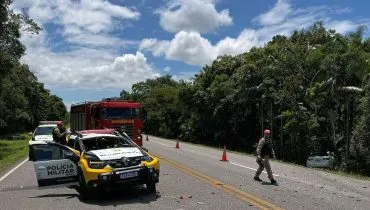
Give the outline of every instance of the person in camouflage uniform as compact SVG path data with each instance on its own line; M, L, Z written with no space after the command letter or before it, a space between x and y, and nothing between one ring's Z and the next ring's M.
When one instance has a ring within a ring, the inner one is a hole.
M68 133L66 129L63 125L63 123L59 122L58 121L57 125L56 129L55 127L52 134L54 142L65 145L67 145L67 139L66 141L67 133Z
M274 180L273 175L269 161L269 158L272 157L276 159L275 153L273 149L273 146L271 138L271 134L270 130L266 129L268 130L264 130L264 137L260 139L257 148L257 157L256 162L257 162L259 166L254 177L254 180L258 181L262 181L259 177L265 167L267 172L267 173L271 183L276 184L277 183L275 179Z

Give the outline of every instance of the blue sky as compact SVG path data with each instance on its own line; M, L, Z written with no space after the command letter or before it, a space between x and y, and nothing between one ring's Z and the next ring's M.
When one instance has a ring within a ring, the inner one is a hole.
M34 0L30 1L14 0L12 7L18 13L22 8L44 29L37 35L23 33L22 40L28 49L22 59L53 94L62 97L67 107L72 103L90 100L98 100L104 97L118 96L122 89L130 91L132 84L162 75L169 74L176 80L181 79L190 80L194 74L198 73L204 65L209 64L220 55L236 55L247 51L254 46L261 46L277 34L289 35L294 30L308 27L318 20L323 20L327 28L332 28L341 33L351 32L361 25L370 26L370 17L367 10L370 6L370 1L364 0L351 1L347 0L262 0L258 1L246 0L55 0ZM367 29L365 37L370 35Z

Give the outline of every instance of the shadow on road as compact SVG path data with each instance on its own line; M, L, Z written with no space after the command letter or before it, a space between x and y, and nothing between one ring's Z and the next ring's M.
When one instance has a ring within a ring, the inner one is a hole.
M266 182L264 181L260 184L265 185L270 185L275 186L279 186L279 184L277 183L273 184L270 182Z
M141 186L136 186L138 187L133 187L122 190L113 190L105 193L98 198L94 200L89 199L89 200L82 198L78 191L79 191L78 187L73 188L78 192L76 193L46 194L28 198L35 198L56 197L65 197L66 199L77 198L79 199L79 201L87 204L101 206L116 206L124 204L130 204L137 203L148 204L156 200L161 197L160 192L154 193L149 193L146 188L147 187Z
M27 197L30 198L43 198L58 197L66 197L66 199L75 198L73 197L77 197L80 195L78 194L74 194L71 193L67 194L49 194L43 195L32 197Z
M84 200L80 198L80 201L89 204L101 206L115 206L123 204L128 204L137 203L148 204L152 202L157 200L160 196L160 192L154 193L149 193L145 190L147 189L139 189L141 188L136 189L115 191L112 191L106 194L105 194L98 199L96 200Z

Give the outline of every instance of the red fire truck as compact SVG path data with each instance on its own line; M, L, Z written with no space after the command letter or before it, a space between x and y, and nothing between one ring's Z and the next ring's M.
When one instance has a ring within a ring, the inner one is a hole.
M102 101L92 102L85 102L77 104L72 104L70 112L71 130L72 132L82 130L99 129L110 128L123 131L134 140L137 145L142 146L142 135L141 133L143 125L140 115L141 104L137 102L129 100L102 99Z

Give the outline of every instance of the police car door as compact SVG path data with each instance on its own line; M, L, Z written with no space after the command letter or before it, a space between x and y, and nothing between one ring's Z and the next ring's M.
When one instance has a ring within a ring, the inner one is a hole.
M79 156L74 153L67 147L56 143L50 142L32 141L34 142L30 142L29 149L29 158L33 163L36 174L38 185L40 187L48 186L73 185L77 183L77 163L79 160Z

